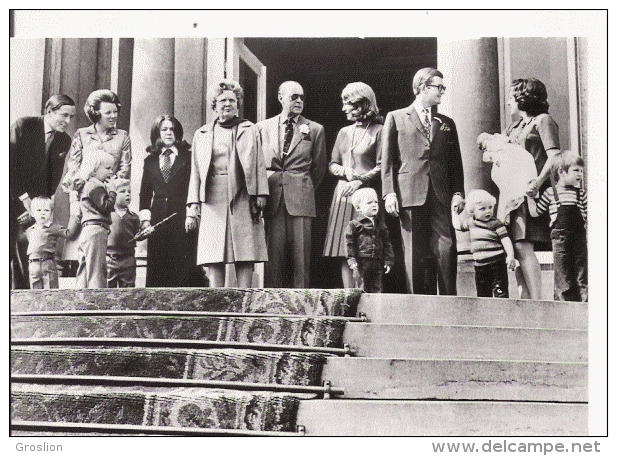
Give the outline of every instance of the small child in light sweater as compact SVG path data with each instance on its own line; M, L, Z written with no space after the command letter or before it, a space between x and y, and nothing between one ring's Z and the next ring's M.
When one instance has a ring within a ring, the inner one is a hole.
M80 200L82 216L82 229L78 249L79 262L77 274L77 288L107 288L107 270L106 257L107 243L111 222L111 213L115 208L116 192L114 180L109 180L113 173L114 158L109 154L101 150L97 150L84 155L80 171L81 178L74 182L76 190L80 191Z
M466 206L467 219L460 222L453 215L453 225L463 231L469 231L471 240L470 248L474 262L477 297L490 297L505 298L509 297L507 268L514 270L515 263L513 246L506 229L502 222L495 218L494 211L496 200L491 194L484 190L475 189L467 195Z

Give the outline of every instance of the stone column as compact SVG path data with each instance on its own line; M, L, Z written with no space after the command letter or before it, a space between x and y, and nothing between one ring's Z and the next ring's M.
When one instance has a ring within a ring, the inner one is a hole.
M134 212L139 210L139 193L143 168L143 162L146 155L145 149L150 143L150 130L152 123L157 116L163 114L173 114L174 100L174 39L134 39L133 72L131 94L131 109L129 133L132 145L132 161L131 184L132 195L131 208Z
M438 59L438 68L444 75L445 84L448 88L438 111L453 118L457 126L464 168L466 192L476 188L483 188L496 195L496 188L490 178L491 165L484 163L476 145L477 136L483 132L495 133L500 132L500 103L499 80L498 47L497 38L482 38L473 40L453 41L438 39L437 49Z

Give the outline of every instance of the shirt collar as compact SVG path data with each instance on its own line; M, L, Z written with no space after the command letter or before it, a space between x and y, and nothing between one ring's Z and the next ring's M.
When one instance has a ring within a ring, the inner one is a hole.
M366 216L362 214L358 214L357 219L358 221L362 223L366 223L375 224L375 218L371 218Z
M172 147L167 148L163 148L161 151L161 155L162 157L162 153L169 149L172 151L170 155L176 155L178 154L178 150L175 145L170 146Z
M417 113L421 120L425 119L424 118L424 110L428 108L426 108L420 104L420 102L416 99L412 104L413 107ZM428 107L429 113L429 118L432 119L431 109L432 108Z
M52 225L53 221L53 220L50 219L41 226L37 224L33 225L40 229L43 228L48 228Z
M49 123L47 117L43 116L44 122L44 129L46 137L47 137L47 135L51 133L53 134L54 130L53 129Z
M115 211L121 218L125 216L128 212L128 208L122 209L118 209L120 208L115 207Z
M95 127L95 123L86 128L86 133L98 137L98 134ZM105 134L108 136L111 135L116 135L118 132L117 126L107 130Z
M296 124L298 123L299 115L296 115L291 117L285 118L281 115L279 121L279 125L285 125L287 124L287 120L290 118L294 120L294 124Z

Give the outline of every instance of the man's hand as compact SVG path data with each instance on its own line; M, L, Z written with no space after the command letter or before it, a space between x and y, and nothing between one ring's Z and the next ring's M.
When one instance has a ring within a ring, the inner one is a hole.
M461 195L459 194L454 194L452 198L451 205L451 211L454 212L456 211L457 214L460 214L463 210L465 206L465 201Z
M395 193L390 193L385 196L385 208L386 212L396 217L398 217L399 211L399 209L397 197Z
M33 219L28 211L26 211L22 213L22 214L18 216L17 221L19 225L24 226L31 224L33 220Z
M198 228L198 220L196 217L192 216L187 216L185 220L185 231L188 233Z

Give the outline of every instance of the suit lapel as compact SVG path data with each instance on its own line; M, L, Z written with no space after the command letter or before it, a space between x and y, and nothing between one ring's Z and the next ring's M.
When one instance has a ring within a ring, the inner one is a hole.
M412 104L408 109L407 112L409 118L412 124L424 135L425 135L425 130L422 122Z
M295 147L299 144L302 139L303 134L300 131L300 126L310 123L306 119L299 115L296 127L294 130L294 134L288 150L288 156L294 151Z
M431 129L431 142L433 142L435 138L438 133L443 122L441 119L436 116L433 116L432 120Z
M172 179L175 174L186 165L187 161L187 154L183 152L185 151L178 150L178 154L175 159L170 171L169 177L169 181L170 183ZM159 167L159 173L160 171L160 165ZM161 177L162 179L162 175L161 173Z
M279 137L279 130L280 114L271 119L267 126L268 133L270 140L270 145L272 152L273 156L278 157L280 160L282 157L282 152L279 145L280 144Z

